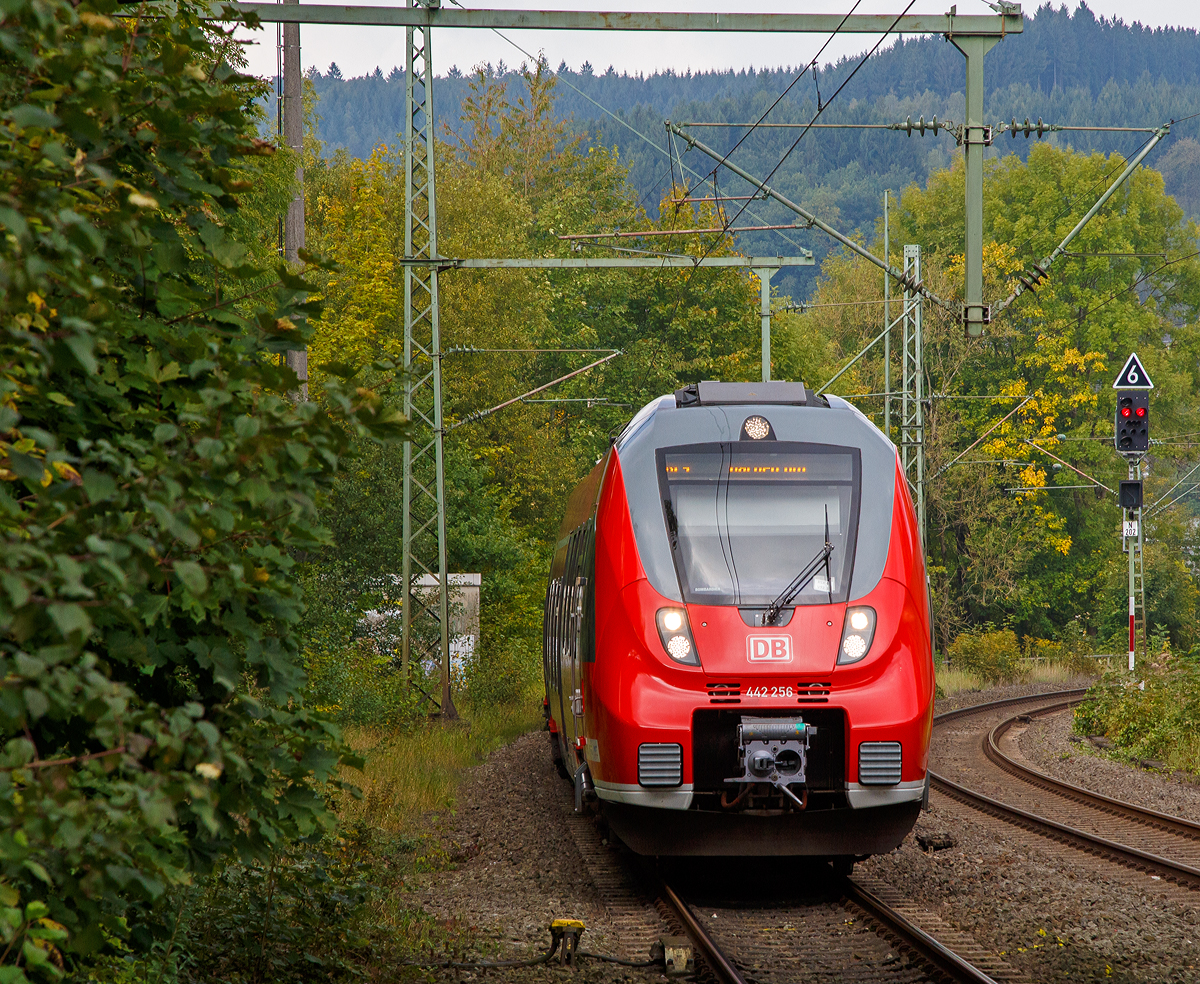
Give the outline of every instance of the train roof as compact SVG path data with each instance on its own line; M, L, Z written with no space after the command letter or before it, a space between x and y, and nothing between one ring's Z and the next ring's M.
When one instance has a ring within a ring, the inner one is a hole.
M615 441L643 565L653 586L663 595L677 600L681 598L662 512L656 462L657 449L686 445L739 441L746 418L755 414L767 418L778 441L856 448L861 452L862 478L859 525L850 601L864 596L877 585L885 565L890 542L896 480L896 446L865 415L844 399L831 395L818 395L802 383L774 382L760 383L702 382L656 399L640 410Z

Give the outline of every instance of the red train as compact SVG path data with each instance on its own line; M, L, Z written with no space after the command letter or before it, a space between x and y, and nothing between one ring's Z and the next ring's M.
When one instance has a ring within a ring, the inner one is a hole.
M813 855L845 860L894 849L912 827L928 791L927 767L934 694L929 595L916 518L895 447L864 415L838 397L819 397L802 383L699 383L643 407L570 498L551 568L544 620L545 706L554 754L575 780L577 797L595 795L613 830L638 853L662 855Z

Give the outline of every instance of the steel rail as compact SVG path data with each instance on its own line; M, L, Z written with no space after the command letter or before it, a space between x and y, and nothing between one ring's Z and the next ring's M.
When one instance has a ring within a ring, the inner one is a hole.
M934 788L969 806L1042 836L1073 846L1087 853L1105 855L1110 860L1138 870L1149 871L1188 888L1200 890L1200 870L1136 848L1130 847L1009 805L967 788L931 772L931 780Z
M660 886L668 904L683 924L688 935L713 972L723 984L749 984L746 980L722 952L708 934L685 901L666 882L661 882Z
M1069 826L989 797L931 771L931 785L943 793L967 805L1037 834L1135 869L1152 872L1190 889L1200 890L1200 869ZM973 705L935 716L934 725L992 710L1052 697L1080 697L1088 691L1082 688ZM1072 701L1060 702L1056 706L1060 707Z
M1200 839L1200 825L1187 819L1164 813L1111 797L1059 779L1017 761L1006 754L999 746L999 739L1024 717L1039 717L1065 710L1077 704L1079 700L1070 700L1038 708L1018 717L1009 718L997 725L988 735L985 751L991 761L1006 771L1031 784L1069 799L1114 815L1133 820L1191 839Z
M863 911L880 926L879 935L891 937L910 950L922 961L958 984L998 984L993 978L958 955L909 920L873 893L850 878L841 878L841 887L845 900ZM704 928L687 903L664 881L660 886L668 904L683 924L689 936L716 976L725 984L749 984Z
M883 926L884 933L897 937L923 960L931 964L938 970L960 984L996 984L995 979L959 956L851 878L844 878L844 889L847 899L855 905L862 909Z
M1001 699L974 705L970 705L941 713L934 716L934 725L936 725L991 710L996 710L1053 697L1064 698L1081 697L1087 693L1088 688L1074 688L1069 690L1053 691L1031 695Z

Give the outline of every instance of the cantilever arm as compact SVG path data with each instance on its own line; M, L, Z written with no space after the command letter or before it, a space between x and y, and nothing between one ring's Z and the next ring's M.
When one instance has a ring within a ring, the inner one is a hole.
M1171 123L1155 129L1151 138L1119 176L1060 243L1050 255L1033 265L1034 272L1018 276L1019 284L1012 294L995 308L993 314L997 314L1009 307L1025 292L1035 290L1040 283L1048 274L1049 268L1058 257L1064 254L1068 246L1097 213L1157 144L1169 134Z
M766 196L778 202L802 217L811 225L826 233L847 248L880 268L909 291L920 293L934 303L957 315L957 308L926 288L922 282L914 282L900 269L877 257L865 248L818 218L813 214L731 162L726 157L689 134L677 124L667 122L668 129L686 142L758 189Z

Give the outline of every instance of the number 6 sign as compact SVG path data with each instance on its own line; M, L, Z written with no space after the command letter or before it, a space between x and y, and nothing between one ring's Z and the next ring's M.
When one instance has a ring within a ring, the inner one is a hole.
M1154 385L1145 369L1141 364L1135 352L1131 353L1123 368L1111 386L1115 389L1153 389Z

